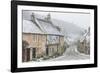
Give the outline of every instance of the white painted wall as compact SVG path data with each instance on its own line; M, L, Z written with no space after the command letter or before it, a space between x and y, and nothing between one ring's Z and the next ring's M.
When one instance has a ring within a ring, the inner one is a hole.
M11 52L9 51L11 51L10 44L11 46L10 41L11 41L10 36L11 33L10 28L11 30L10 21L11 14L10 11L10 0L0 0L0 73L10 73L10 56ZM100 0L32 0L35 1L39 1L52 2L67 3L82 4L99 5L98 6L98 14L99 12L98 17L98 21L100 18ZM34 72L35 73L53 73L51 72L56 73L100 73L100 66L97 68L91 68L77 69L63 70L48 71L44 71ZM98 46L98 51L100 52L100 46ZM99 65L100 63L100 57L98 59ZM98 37L100 37L100 33L99 32ZM98 55L99 57L100 55L100 54L99 52ZM31 72L25 72L28 73L33 73ZM97 23L100 24L100 21ZM100 29L97 30L100 31ZM98 39L99 41L100 39L100 38ZM99 44L100 42L100 41L98 42ZM98 27L100 28L99 25Z

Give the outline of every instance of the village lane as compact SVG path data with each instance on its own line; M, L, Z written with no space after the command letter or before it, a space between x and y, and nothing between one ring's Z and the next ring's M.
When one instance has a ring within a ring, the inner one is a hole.
M52 59L48 59L51 61L55 61L64 60L80 60L89 59L91 57L89 55L83 54L78 52L77 50L77 46L75 44L71 44L68 49L67 47L66 50L62 56Z

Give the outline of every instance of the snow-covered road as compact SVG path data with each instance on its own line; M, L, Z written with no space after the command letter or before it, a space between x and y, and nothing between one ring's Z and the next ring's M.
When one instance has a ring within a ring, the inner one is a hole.
M66 50L62 56L56 58L50 59L48 60L52 61L65 60L77 60L81 59L81 60L85 59L89 59L91 57L88 55L86 55L78 52L77 50L77 46L73 45L70 45L70 47L66 49Z

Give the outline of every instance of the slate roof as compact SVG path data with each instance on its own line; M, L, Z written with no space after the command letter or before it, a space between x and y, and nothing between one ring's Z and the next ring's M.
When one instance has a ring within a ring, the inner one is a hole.
M34 22L27 20L23 20L23 32L26 33L43 33L36 25Z
M39 18L35 16L35 13L34 16L35 21L32 21L32 14L28 16L26 15L27 16L23 16L23 32L26 33L34 33L47 34L52 34L59 35L63 35L53 24L51 20L49 21L45 20L47 19L41 18L39 20ZM24 13L23 15L25 15Z

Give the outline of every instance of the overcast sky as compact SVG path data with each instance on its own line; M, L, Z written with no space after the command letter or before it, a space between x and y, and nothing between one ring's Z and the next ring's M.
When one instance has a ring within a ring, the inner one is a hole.
M90 14L80 13L71 13L63 12L65 13L61 12L47 12L35 11L27 11L29 12L24 11L28 14L28 13L31 14L33 12L37 14L39 14L44 16L45 14L45 16L49 13L51 14L51 18L54 18L60 20L66 21L72 23L73 23L78 26L82 28L87 29L90 25Z

